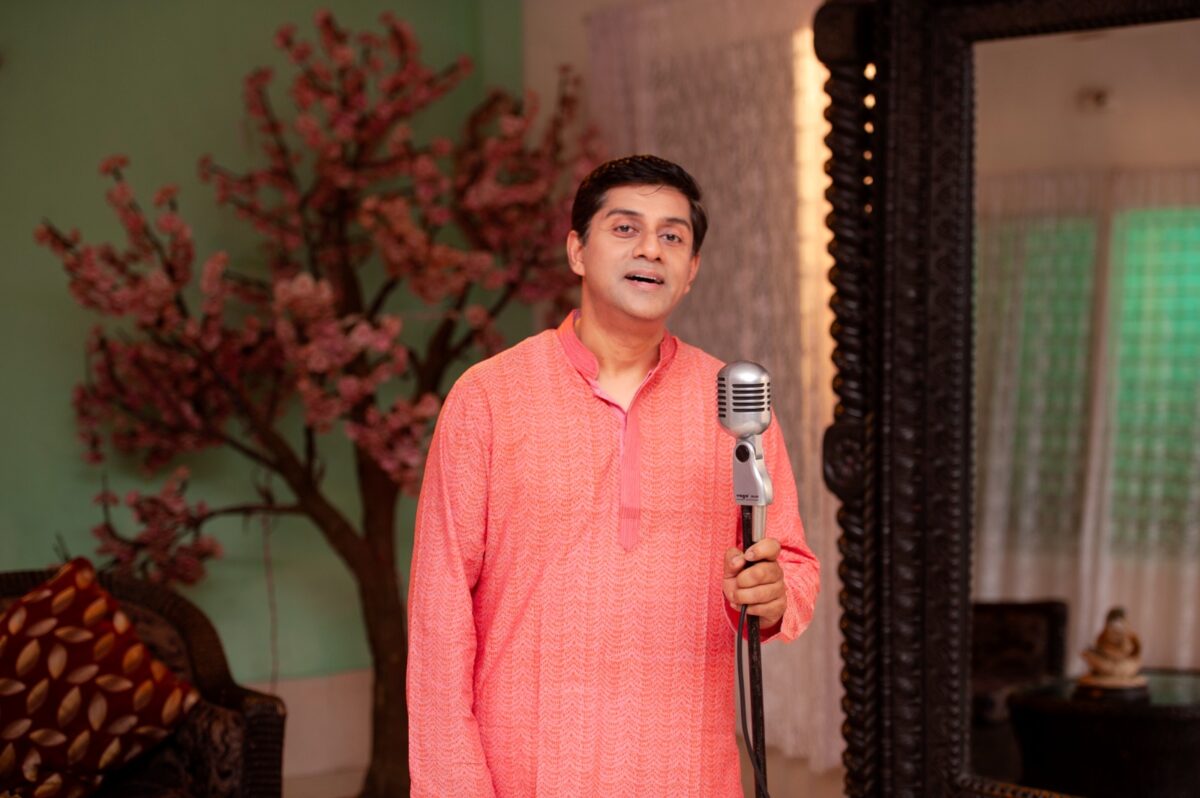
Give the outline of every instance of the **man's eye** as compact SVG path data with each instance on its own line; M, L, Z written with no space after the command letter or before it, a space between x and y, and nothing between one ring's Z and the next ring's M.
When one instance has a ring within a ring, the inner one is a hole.
M679 235L675 233L666 233L662 236L671 243L683 243L683 238Z
M615 225L614 230L616 232L626 234L635 232L635 229L632 225L626 224Z

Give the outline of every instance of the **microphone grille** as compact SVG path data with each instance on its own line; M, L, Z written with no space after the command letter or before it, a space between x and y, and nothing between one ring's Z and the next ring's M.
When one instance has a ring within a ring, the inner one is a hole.
M768 381L748 384L733 384L731 394L732 408L734 412L758 413L769 411L771 406L770 385Z
M771 389L769 380L752 383L730 383L723 374L717 377L717 396L718 418L724 418L731 412L761 413L769 411L771 407Z
M746 361L738 361L727 365L717 373L717 417L722 426L734 435L759 434L764 431L770 423L771 404L771 382L768 372L758 364Z

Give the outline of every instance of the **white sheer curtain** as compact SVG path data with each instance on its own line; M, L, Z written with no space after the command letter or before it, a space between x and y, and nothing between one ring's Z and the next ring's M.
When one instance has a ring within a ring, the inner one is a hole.
M1068 669L1083 670L1077 653L1091 642L1110 606L1123 605L1143 642L1146 665L1168 667L1200 667L1200 332L1200 168L1152 172L1014 176L982 179L977 189L976 386L977 515L974 595L979 600L1061 598L1069 603Z
M825 489L821 474L821 439L834 407L830 297L825 217L824 72L812 52L811 20L818 1L663 0L606 9L589 17L589 106L613 155L649 151L680 163L701 182L712 225L703 250L700 279L673 321L673 332L725 360L753 359L771 371L777 414L789 445L808 540L822 563L822 593L811 628L795 644L764 647L766 741L788 755L807 758L814 771L838 766L843 745L839 654L836 501Z

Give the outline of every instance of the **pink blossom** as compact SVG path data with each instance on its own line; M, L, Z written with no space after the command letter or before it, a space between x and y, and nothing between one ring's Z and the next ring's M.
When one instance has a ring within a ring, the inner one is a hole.
M178 186L174 184L169 184L161 187L155 194L153 198L153 204L158 207L166 205L174 200L178 193Z
M114 185L107 193L108 198L111 204L118 207L128 205L133 199L133 191L129 184L122 181Z
M217 293L222 288L222 276L228 264L229 258L228 253L220 252L215 254L205 262L202 270L201 291L209 295Z
M161 232L168 234L173 234L183 232L184 226L181 218L173 211L163 212L156 220L155 225Z
M198 162L198 175L202 181L208 182L212 177L213 169L213 160L211 155L203 155Z
M519 135L523 133L527 126L527 120L520 116L514 115L504 115L499 121L500 128L502 135L511 137Z
M280 311L287 311L302 320L307 320L330 317L333 312L333 290L328 281L314 279L312 275L306 272L298 275L291 279L281 279L275 283L275 307Z
M350 47L343 44L332 48L331 57L334 63L341 67L347 67L354 63L355 59L355 55L354 50Z
M295 45L291 48L291 56L293 63L302 64L310 58L312 53L312 46L306 42L302 42Z
M321 125L313 116L305 114L301 114L297 118L294 124L295 128L309 146L316 149L322 146L323 139Z
M289 48L292 44L296 31L296 25L291 23L281 26L277 31L275 37L275 42L276 46L282 49Z
M220 543L216 538L209 536L201 536L191 546L192 552L197 556L201 558L218 558L223 556L223 548Z
M477 329L485 325L490 319L487 309L479 305L471 305L464 309L464 318L471 327Z
M438 413L441 403L440 399L434 394L425 394L413 409L414 415L418 418L425 420L431 419Z
M273 71L269 68L260 68L251 72L245 80L245 84L248 89L258 90L262 90L269 84L273 77Z
M117 154L106 157L101 163L99 170L101 175L116 175L129 164L129 159L126 155Z

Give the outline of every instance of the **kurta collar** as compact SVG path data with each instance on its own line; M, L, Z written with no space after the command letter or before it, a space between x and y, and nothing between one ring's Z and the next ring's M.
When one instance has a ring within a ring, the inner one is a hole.
M576 334L574 324L580 313L578 308L568 314L558 328L558 336L568 360L592 384L598 379L599 370L598 361L594 354L582 343ZM665 369L673 359L678 347L678 339L668 331L664 331L664 337L660 344L658 363L651 369L650 374Z

